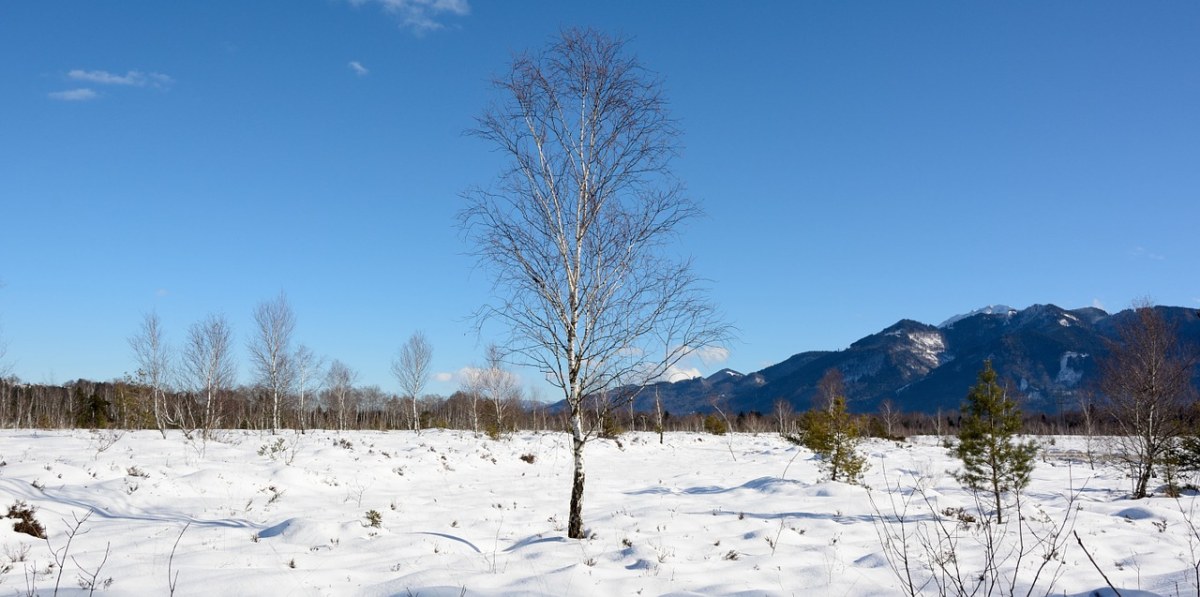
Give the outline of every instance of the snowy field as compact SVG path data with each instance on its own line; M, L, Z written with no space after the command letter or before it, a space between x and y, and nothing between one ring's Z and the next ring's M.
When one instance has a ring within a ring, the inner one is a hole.
M626 434L620 443L600 439L589 445L585 522L591 538L576 542L565 537L571 457L564 434L520 433L498 442L459 431L279 433L222 432L205 445L146 431L133 433L7 430L0 433L0 507L21 499L36 508L49 542L14 532L8 520L0 528L0 594L42 594L87 595L79 580L95 574L99 595L169 595L173 576L177 595L894 595L902 588L885 554L881 538L901 536L896 514L909 502L905 522L917 584L930 578L924 561L938 536L938 518L956 541L954 560L968 579L978 573L985 554L978 526L932 515L930 510L980 516L974 500L950 475L956 464L932 437L905 444L870 439L864 446L871 464L863 487L825 482L812 454L771 434L724 436L669 433L663 446L650 434ZM1034 537L1066 524L1054 554L1039 577L1032 594L1084 595L1107 588L1098 566L1123 594L1196 594L1194 562L1200 557L1200 543L1188 522L1194 497L1127 500L1128 481L1114 467L1091 468L1069 455L1083 444L1079 438L1042 438L1050 454L1040 461L1023 502L1026 552L1014 589L1023 596L1042 557ZM1014 522L1001 547L1009 554L1019 539ZM1000 559L1001 577L1011 578L1015 556ZM68 530L91 512L66 550ZM1071 532L1073 528L1095 560L1094 566ZM369 510L379 513L379 527L368 523Z

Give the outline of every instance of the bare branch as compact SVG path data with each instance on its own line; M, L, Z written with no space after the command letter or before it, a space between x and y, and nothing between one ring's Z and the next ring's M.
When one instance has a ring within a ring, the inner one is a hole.
M1121 597L1121 592L1114 586L1102 569L1096 562L1094 558L1084 544L1077 531L1072 531L1080 547L1087 557L1089 561L1105 581L1106 585L1110 588L1117 597Z

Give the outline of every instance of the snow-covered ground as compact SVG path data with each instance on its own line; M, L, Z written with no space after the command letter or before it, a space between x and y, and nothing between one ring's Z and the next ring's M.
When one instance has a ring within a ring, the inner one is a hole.
M34 506L49 535L49 543L13 531L10 520L0 525L1 594L67 594L83 594L78 578L92 573L111 549L97 580L113 579L98 595L168 595L173 574L177 574L175 595L892 595L902 587L887 559L881 537L900 536L895 514L909 502L906 523L916 582L929 578L921 536L936 542L933 510L979 515L974 499L949 474L956 463L932 437L905 444L873 440L864 444L871 466L863 487L825 482L812 454L771 434L724 436L672 433L661 446L653 434L626 434L620 444L600 439L589 445L585 522L591 538L576 542L565 537L571 454L564 434L519 433L499 442L455 431L278 434L223 432L205 445L146 431L116 435L109 432L8 430L0 432L0 507L21 499ZM1128 481L1113 467L1091 468L1065 455L1083 440L1056 437L1024 498L1026 556L1016 586L1021 595L1042 559L1032 535L1068 521L1057 552L1043 570L1034 594L1043 594L1054 576L1054 594L1083 595L1107 587L1096 565L1123 593L1196 594L1195 569L1200 543L1187 521L1195 497L1127 500ZM964 578L976 573L983 554L977 525L949 525ZM68 529L91 510L65 554ZM1093 566L1069 530L1076 531L1097 564ZM1019 546L1014 525L1002 547ZM368 510L380 513L380 527L368 525ZM910 490L918 478L924 493Z

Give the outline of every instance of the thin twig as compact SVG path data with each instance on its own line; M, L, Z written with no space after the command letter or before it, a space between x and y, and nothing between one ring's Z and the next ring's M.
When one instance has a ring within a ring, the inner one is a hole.
M789 469L795 459L799 456L802 451L800 446L796 446L796 452L788 462L783 471L780 478L782 480L786 480L786 476Z
M1079 545L1093 566L1102 577L1106 583L1113 591L1117 597L1121 597L1121 593L1112 583L1104 572L1098 565L1084 544L1077 531L1072 530L1073 533Z
M90 572L81 565L75 556L70 556L72 560L81 571L80 577L81 588L87 588L89 597L93 596L98 585L102 585L106 587L112 583L112 577L104 581L100 581L100 577L102 570L110 555L111 549L111 542L106 544L106 549L103 559L97 567L94 572Z
M80 518L72 514L75 523L72 527L63 519L63 524L68 524L69 528L67 532L67 541L64 547L60 550L54 550L50 544L48 535L46 539L47 547L50 548L51 552L56 564L59 568L53 595L57 596L60 587L61 579L69 553L70 547L74 538L78 535L86 534L89 531L79 531L84 523L90 518L94 511L90 510Z
M174 544L171 551L168 562L168 573L169 595L174 596L177 585L178 572L173 572L173 561L177 547L185 532L190 526L190 520L181 531Z

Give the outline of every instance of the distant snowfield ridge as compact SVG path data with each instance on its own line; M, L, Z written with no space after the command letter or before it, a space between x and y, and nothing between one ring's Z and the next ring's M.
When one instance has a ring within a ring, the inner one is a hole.
M662 445L653 434L625 434L619 443L597 439L588 452L589 480L585 503L586 540L567 540L565 531L571 462L566 434L520 432L498 442L456 431L283 433L221 432L206 444L190 442L177 433L164 440L154 431L116 432L0 430L0 491L8 501L25 500L48 530L49 544L0 524L2 587L51 594L87 595L78 585L104 563L96 577L113 581L99 595L168 595L170 570L178 574L175 595L851 595L895 595L901 591L876 530L896 527L895 510L908 500L908 530L915 531L939 512L963 512L982 518L974 499L948 474L958 466L935 438L917 438L912 444L869 440L864 447L871 465L862 487L824 481L812 454L771 434L720 436L670 433ZM1197 548L1186 513L1196 512L1196 496L1127 501L1128 481L1116 466L1089 467L1077 458L1083 438L1040 438L1047 450L1022 501L1035 526L1067 520L1122 594L1171 594L1195 592L1191 554ZM1052 594L1088 595L1107 586L1071 537L1050 565L1061 569ZM977 570L984 550L974 530L951 524L960 536L956 557L965 570ZM1017 593L1021 587L1041 558L1030 556L1017 573ZM91 513L64 555L69 527ZM918 564L913 574L925 580L929 570ZM1050 577L1048 569L1038 583L1042 595ZM378 513L379 527L369 525L371 510ZM912 556L924 557L914 538Z

